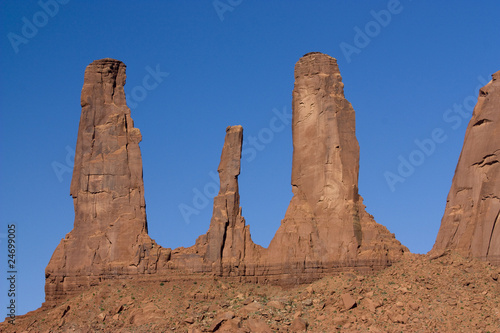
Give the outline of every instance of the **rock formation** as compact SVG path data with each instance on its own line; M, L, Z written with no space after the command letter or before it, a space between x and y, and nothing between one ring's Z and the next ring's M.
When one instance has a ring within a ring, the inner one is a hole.
M213 214L207 234L199 237L194 245L188 248L169 249L160 247L148 236L142 175L142 162L139 147L141 132L134 127L124 96L125 65L118 60L106 59L95 61L86 68L81 100L82 110L76 150L74 171L70 192L74 200L75 212L74 228L57 247L46 269L46 302L51 304L103 280L126 278L166 280L200 278L196 273L206 273L249 281L286 284L308 282L335 271L347 269L372 270L388 266L408 250L367 213L358 192L359 148L355 135L355 115L352 106L344 97L341 76L335 59L320 53L309 53L299 60L295 69L296 80L293 95L293 144L292 187L294 195L281 226L267 250L253 243L241 209L238 187L243 136L242 126L227 127L219 166L220 192L214 199Z
M86 69L81 97L82 110L76 146L75 161L70 193L73 198L75 212L74 229L59 243L46 269L46 301L50 303L65 295L70 294L95 282L100 276L144 273L153 268L156 262L148 262L149 252L154 252L158 246L147 236L147 228L142 171L142 161L139 146L141 135L140 130L134 127L126 101L123 87L126 79L125 66L122 62L111 59L103 59L92 62Z
M292 128L293 136L292 187L294 195L281 226L267 250L254 244L251 239L249 229L241 215L237 178L240 172L242 130L240 126L228 127L219 170L221 184L219 194L214 200L213 216L207 234L200 237L194 247L180 251L173 251L172 262L183 261L183 268L200 267L193 254L203 257L202 271L224 276L241 276L250 281L269 281L284 284L309 282L331 272L352 268L371 270L386 267L399 258L406 249L382 226L376 223L366 211L358 192L359 148L355 134L355 114L351 105L344 97L342 80L335 58L319 53L310 53L299 60L295 69L295 86L293 94L293 111Z
M448 250L454 250L466 256L471 256L500 265L500 140L500 70L492 75L492 80L479 91L479 96L466 132L463 147L453 179L440 229L434 246L430 253L437 256Z
M203 253L204 266L209 265L207 271L213 271L216 275L229 276L239 276L246 275L246 267L245 263L253 261L262 248L254 244L250 235L249 226L245 226L245 220L242 216L242 210L239 204L238 176L240 172L241 155L243 138L243 129L240 125L226 128L226 136L218 169L220 181L220 192L214 199L213 214L207 234L199 237L195 246L199 253Z
M269 265L277 273L287 273L293 276L303 276L306 281L317 277L318 273L339 269L343 267L356 267L368 269L384 267L397 260L406 249L382 226L376 223L371 215L367 214L358 191L359 148L355 133L355 113L351 105L344 96L342 79L335 59L327 55L315 52L307 54L298 61L295 67L295 84L293 92L292 133L293 137L292 188L294 194L282 223L271 243L267 252Z

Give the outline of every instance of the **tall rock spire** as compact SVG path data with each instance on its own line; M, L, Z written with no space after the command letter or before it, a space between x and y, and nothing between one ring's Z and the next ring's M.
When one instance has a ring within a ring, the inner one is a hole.
M315 52L307 54L298 61L295 67L295 84L293 92L292 113L293 157L291 185L294 194L282 223L268 249L269 263L274 267L285 266L285 271L301 274L309 272L314 276L314 266L317 272L337 267L376 266L386 266L399 257L405 249L386 228L376 223L366 211L358 192L359 147L355 134L355 113L351 105L344 96L342 79L335 59L327 55Z
M213 213L207 234L199 237L195 246L199 248L198 252L203 254L203 260L208 269L219 275L246 275L246 261L252 261L260 250L260 246L255 245L251 239L249 228L245 223L240 205L238 178L240 172L241 156L243 137L243 128L239 126L229 126L226 130L226 134L220 162L218 169L220 181L220 187L219 194L214 198Z
M213 215L211 221L209 231L207 235L207 251L205 255L206 259L212 262L220 262L225 251L227 256L236 259L242 258L244 254L244 239L241 239L240 235L234 233L235 228L241 229L244 225L244 219L241 215L241 208L239 205L238 175L240 174L240 164L242 145L243 130L241 126L235 126L226 128L226 136L221 156L221 160L218 169L220 181L220 190L218 195L214 199ZM235 244L228 249L224 249L226 241Z
M500 70L492 75L492 80L479 91L479 96L466 132L463 146L453 179L440 229L434 246L430 253L434 255L439 255L447 250L457 251L466 256L471 256L500 265Z
M114 275L138 273L149 269L145 254L155 245L147 234L147 228L142 171L142 161L139 146L141 135L139 129L135 128L125 99L124 86L126 80L125 65L119 61L107 58L93 62L86 68L81 98L82 109L76 147L75 161L70 193L73 198L75 214L74 228L57 247L46 269L46 288L47 302L56 299L61 295L71 293L80 286L87 285L94 276L110 274Z

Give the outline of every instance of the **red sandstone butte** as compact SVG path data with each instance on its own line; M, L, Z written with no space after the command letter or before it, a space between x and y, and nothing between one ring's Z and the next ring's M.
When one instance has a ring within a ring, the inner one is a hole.
M492 80L479 91L479 97L466 131L463 148L455 171L444 214L434 247L430 252L433 255L439 255L450 249L468 257L475 257L500 266L500 140L500 70L492 75Z

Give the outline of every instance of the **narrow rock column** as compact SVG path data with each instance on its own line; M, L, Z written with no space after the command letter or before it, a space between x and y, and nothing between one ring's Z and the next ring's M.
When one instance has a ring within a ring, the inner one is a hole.
M207 234L200 237L197 241L196 247L200 249L199 252L203 253L205 263L209 265L209 269L216 274L225 276L232 275L244 275L246 271L245 259L253 263L259 247L253 243L250 236L249 227L245 225L245 220L242 215L238 185L238 176L240 172L241 156L243 137L243 128L239 126L229 126L226 130L226 134L220 162L218 169L220 181L220 188L219 193L214 199L213 213Z
M430 253L437 256L448 250L454 250L465 256L470 256L489 261L494 264L500 265L500 70L492 75L492 80L479 91L479 96L466 132L463 146L453 179L440 229L434 246Z
M51 301L75 292L81 287L87 286L100 276L143 273L150 268L146 259L155 245L147 234L147 228L142 171L142 161L139 146L141 135L139 129L135 128L125 99L124 88L126 77L124 64L119 61L107 58L92 62L86 69L81 97L82 110L77 140L74 169L70 192L74 202L75 215L74 228L57 247L46 269L46 301Z
M244 242L234 231L235 228L244 224L244 220L241 214L241 209L239 205L238 176L240 173L240 165L243 135L243 128L240 126L233 126L227 128L218 171L220 180L220 188L219 193L214 199L213 213L209 230L207 234L207 251L205 257L206 260L220 264L224 253L239 260L244 254ZM225 249L226 242L231 245Z

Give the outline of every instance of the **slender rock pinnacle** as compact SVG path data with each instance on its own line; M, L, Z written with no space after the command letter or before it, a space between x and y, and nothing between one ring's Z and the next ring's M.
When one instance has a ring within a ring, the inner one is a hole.
M204 248L204 263L212 265L211 270L218 275L245 275L245 260L250 260L250 257L255 257L261 248L252 242L249 229L245 224L245 220L242 216L242 210L240 206L240 201L238 183L238 176L240 172L241 155L243 138L243 128L239 126L229 126L226 130L226 135L218 169L220 181L220 192L214 199L213 214L207 234L200 237L197 242L198 247Z

